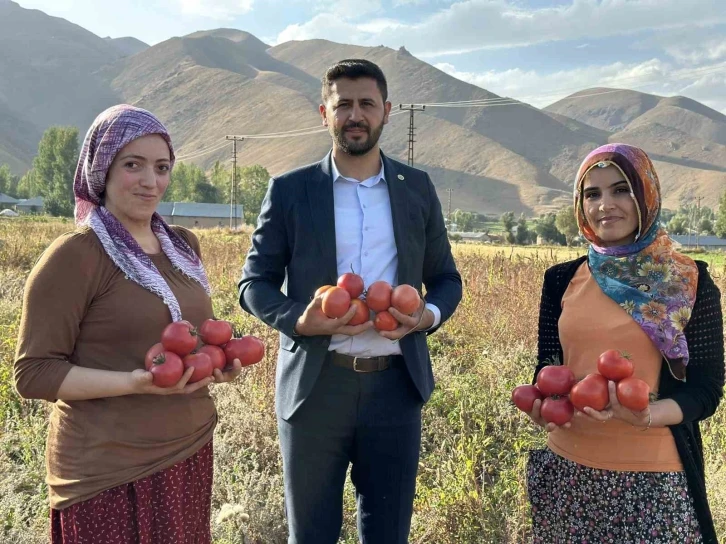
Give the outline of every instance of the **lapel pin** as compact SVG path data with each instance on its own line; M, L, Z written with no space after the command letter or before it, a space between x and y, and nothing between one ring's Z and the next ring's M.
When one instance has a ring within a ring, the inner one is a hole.
M403 180L405 179L403 175L402 174L398 174L398 176L397 176L399 180Z

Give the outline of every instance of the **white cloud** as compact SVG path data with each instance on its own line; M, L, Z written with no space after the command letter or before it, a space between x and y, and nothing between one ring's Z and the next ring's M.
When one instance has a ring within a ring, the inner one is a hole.
M572 93L595 87L625 88L666 96L683 95L699 101L719 111L726 111L726 62L708 65L696 68L683 68L655 59L640 63L617 63L601 66L592 66L544 74L531 70L512 69L504 71L470 72L457 71L453 65L446 63L436 64L437 68L457 78L484 88L499 95L515 98L539 107L544 107Z
M177 0L181 7L182 14L186 15L203 17L218 20L230 20L235 18L235 16L246 14L252 10L254 0Z
M291 39L323 38L361 45L378 45L382 43L396 48L403 44L416 55L433 57L438 55L474 51L486 48L511 47L568 39L585 39L626 34L652 29L682 28L691 25L703 26L726 22L726 4L720 0L575 0L569 5L534 9L522 7L507 0L460 0L418 22L390 21L368 29L353 24L356 20L363 23L355 9L337 13L339 18L335 20L320 19L327 15L321 12L308 22L292 25L283 30L278 37L278 43ZM355 5L362 6L367 3L359 0ZM365 14L373 13L365 8Z

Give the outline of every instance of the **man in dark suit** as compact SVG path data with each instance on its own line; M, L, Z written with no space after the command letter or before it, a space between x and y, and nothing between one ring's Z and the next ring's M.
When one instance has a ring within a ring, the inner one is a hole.
M453 260L438 197L427 174L385 157L377 143L390 112L385 77L378 66L366 60L347 59L329 68L323 79L321 115L333 138L333 149L322 161L271 179L239 285L241 307L281 332L276 382L276 407L283 465L290 544L333 544L338 541L342 524L343 488L348 465L357 496L359 533L362 544L403 544L408 542L421 438L421 408L435 386L425 337L453 314L462 294L461 279ZM427 288L418 310L409 316L390 309L401 325L394 331L378 332L371 321L355 326L348 325L355 311L354 307L340 319L330 319L321 311L321 298L312 296L319 286L336 283L338 275L352 270L362 276L366 287L378 280Z

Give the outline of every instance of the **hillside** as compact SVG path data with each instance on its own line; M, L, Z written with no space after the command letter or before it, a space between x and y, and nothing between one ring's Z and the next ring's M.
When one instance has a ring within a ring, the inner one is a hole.
M238 164L263 164L273 175L320 159L331 146L319 116L320 80L326 68L341 58L360 57L377 62L388 76L393 113L381 141L386 154L403 161L407 159L409 114L397 110L398 103L428 104L426 110L416 113L415 165L429 171L442 201L448 203L449 190L453 207L488 213L523 212L531 216L569 203L573 177L582 158L595 147L609 141L623 141L644 147L653 155L662 177L666 204L671 208L694 193L705 197L703 204L714 207L726 181L726 123L724 115L684 97L667 98L616 89L586 89L541 110L527 104L506 100L486 90L459 80L411 55L405 48L361 47L320 40L292 41L272 47L246 31L228 28L201 31L149 46L134 38L103 39L68 21L23 8L10 0L0 0L0 73L13 73L13 78L0 78L0 162L9 164L15 173L23 173L30 165L43 129L56 124L77 126L82 136L97 113L120 101L147 108L159 116L170 129L179 157L209 169L216 160L229 161L232 146L224 137L233 134L249 136L239 145ZM282 133L273 138L255 139L256 134Z

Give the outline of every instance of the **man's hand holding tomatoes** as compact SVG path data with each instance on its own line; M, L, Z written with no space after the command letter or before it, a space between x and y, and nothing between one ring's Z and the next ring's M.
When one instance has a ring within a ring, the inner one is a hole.
M410 332L429 329L433 326L435 318L434 314L430 309L426 308L424 299L420 298L419 308L413 314L409 315L404 314L392 306L387 310L400 324L397 328L391 331L379 331L380 335L391 340L398 340Z
M216 368L213 372L214 383L228 383L233 381L238 378L241 373L243 367L239 359L234 359L232 367L226 370L221 370Z
M336 319L330 318L323 313L322 308L322 298L323 294L321 293L312 300L297 322L294 328L296 334L303 336L311 336L341 334L350 336L354 336L360 334L373 327L373 322L369 320L359 325L348 325L355 315L357 309L353 304L342 317Z
M597 421L604 422L610 419L618 419L638 427L648 427L651 418L650 405L641 411L634 411L622 406L618 398L616 390L616 383L608 380L609 404L603 411L598 411L586 406L583 412L577 412L577 417L588 417Z

